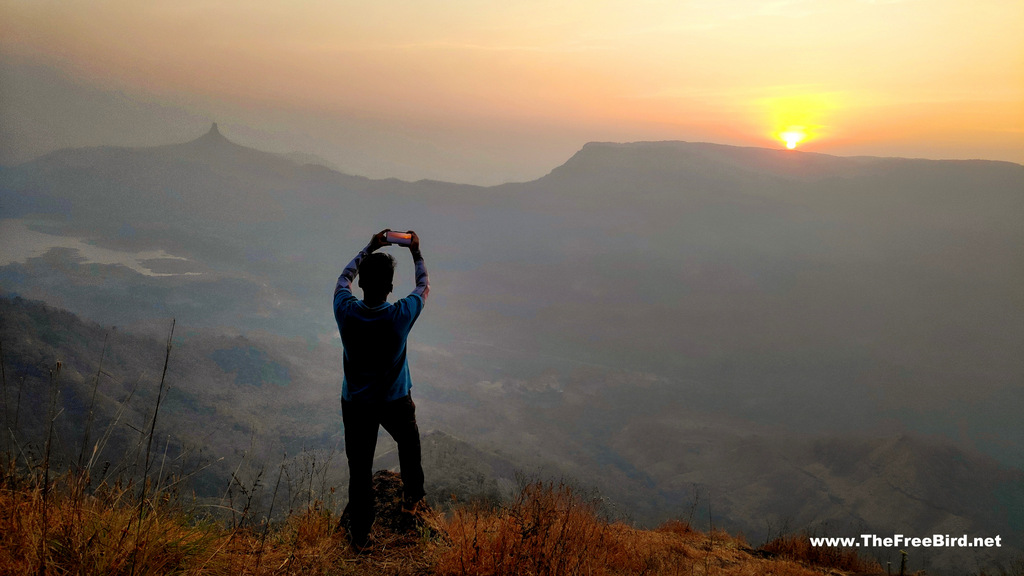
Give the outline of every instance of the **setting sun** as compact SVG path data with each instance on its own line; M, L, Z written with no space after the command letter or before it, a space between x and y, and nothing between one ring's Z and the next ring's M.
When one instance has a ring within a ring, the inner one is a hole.
M802 86L776 87L771 96L761 99L759 103L763 111L765 124L774 128L770 133L775 141L782 141L786 148L792 150L812 140L816 140L821 136L828 126L834 123L836 114L843 109L844 96L839 93L815 91L805 93Z
M792 150L796 148L797 144L804 140L806 138L806 134L800 130L789 130L781 133L779 136L785 143L787 148Z

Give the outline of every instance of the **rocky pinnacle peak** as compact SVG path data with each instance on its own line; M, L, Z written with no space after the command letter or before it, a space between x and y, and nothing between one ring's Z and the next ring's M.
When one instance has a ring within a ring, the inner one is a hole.
M212 122L210 128L205 134L193 141L204 146L215 146L219 148L231 143L220 131L216 122Z

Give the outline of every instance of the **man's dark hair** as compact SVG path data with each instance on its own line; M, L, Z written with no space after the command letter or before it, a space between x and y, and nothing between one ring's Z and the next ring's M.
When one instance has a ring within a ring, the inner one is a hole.
M390 292L393 281L396 262L392 255L382 252L376 252L366 256L360 264L358 268L359 286L364 289L377 290L386 289Z

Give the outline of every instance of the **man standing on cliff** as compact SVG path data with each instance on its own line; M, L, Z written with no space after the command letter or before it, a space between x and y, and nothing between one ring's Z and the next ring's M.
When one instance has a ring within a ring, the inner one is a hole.
M334 311L344 349L342 407L346 452L349 468L349 537L354 548L361 550L366 546L375 515L374 495L372 485L372 467L379 426L383 427L397 442L404 493L404 510L414 512L425 495L419 433L415 416L415 406L410 395L411 381L407 359L407 337L424 306L429 290L428 278L416 233L412 231L403 234L415 264L416 286L409 295L393 303L386 301L392 291L395 260L391 255L375 251L390 244L387 229L374 236L341 273L334 292ZM360 301L351 293L351 285L357 274L364 298Z

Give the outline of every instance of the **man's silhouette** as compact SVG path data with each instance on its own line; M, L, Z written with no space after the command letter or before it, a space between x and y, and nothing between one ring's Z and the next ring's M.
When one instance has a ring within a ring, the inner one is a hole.
M409 295L392 304L386 300L392 290L395 261L389 254L374 251L389 244L385 230L373 236L369 244L345 267L338 280L334 295L334 311L344 349L344 375L342 393L342 406L346 454L350 471L348 512L350 521L349 536L354 547L359 550L365 547L375 514L372 480L372 466L379 426L383 427L397 441L404 493L404 509L413 511L425 495L419 433L415 416L415 406L410 395L411 381L407 359L407 337L424 306L429 290L428 278L416 233L412 231L409 249L416 269L416 287ZM364 298L360 301L351 293L351 284L357 273Z

